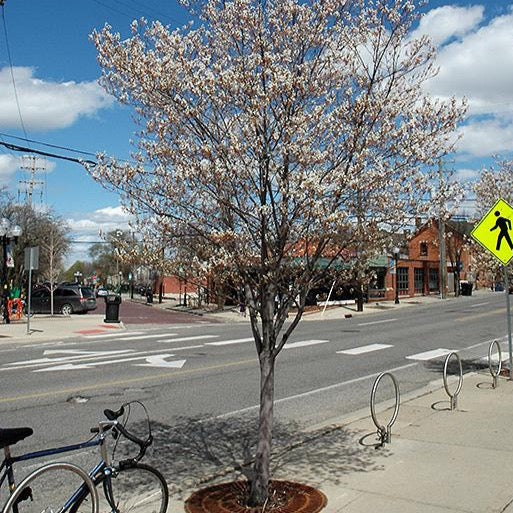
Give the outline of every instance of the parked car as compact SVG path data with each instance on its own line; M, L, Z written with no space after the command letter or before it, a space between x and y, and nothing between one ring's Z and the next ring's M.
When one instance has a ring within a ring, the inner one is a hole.
M86 313L97 308L96 299L93 290L88 287L83 287L79 285L59 285L54 291L54 312L69 315L73 313ZM50 289L46 287L41 287L34 290L31 297L31 313L51 313L51 297Z

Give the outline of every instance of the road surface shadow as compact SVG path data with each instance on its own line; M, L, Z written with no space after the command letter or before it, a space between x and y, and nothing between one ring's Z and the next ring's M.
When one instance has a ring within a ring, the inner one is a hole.
M166 478L173 496L184 499L193 490L222 481L250 478L257 437L256 417L229 418L224 419L208 418L187 418L183 417L173 426L152 422L154 444L148 457L144 460L158 468ZM296 422L275 421L273 432L273 452L271 460L272 477L293 480L316 486L326 483L337 485L344 474L380 470L384 469L382 459L390 454L387 448L377 451L372 447L363 447L358 442L363 433L354 431L342 426L333 426L315 431L303 432ZM128 456L125 445L118 450L117 458ZM145 425L133 427L144 430Z
M461 358L461 361L463 374L474 372L483 373L489 369L488 363L480 360L481 359L467 359ZM445 362L445 358L439 358L435 359L424 361L425 368L431 371L439 373L441 378L442 376ZM447 371L448 376L459 375L459 365L455 357L454 357L449 360Z

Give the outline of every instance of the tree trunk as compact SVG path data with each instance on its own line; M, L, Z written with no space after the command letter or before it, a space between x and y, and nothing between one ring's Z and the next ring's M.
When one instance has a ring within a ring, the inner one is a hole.
M264 351L260 356L260 382L261 384L258 438L253 477L251 484L249 503L249 507L263 506L268 497L268 487L270 476L270 459L272 443L273 410L274 394L274 358L269 353Z

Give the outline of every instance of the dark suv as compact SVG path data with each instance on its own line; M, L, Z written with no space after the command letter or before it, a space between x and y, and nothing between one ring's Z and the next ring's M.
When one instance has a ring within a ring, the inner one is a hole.
M69 315L73 313L86 313L90 310L96 309L96 299L92 289L78 285L59 285L54 291L54 312ZM31 297L31 313L51 313L51 301L49 288L45 287L41 287L34 290Z

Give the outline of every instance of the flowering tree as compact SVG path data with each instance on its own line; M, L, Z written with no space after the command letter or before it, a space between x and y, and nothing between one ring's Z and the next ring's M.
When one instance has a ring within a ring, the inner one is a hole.
M424 208L431 179L418 169L450 151L453 132L465 106L427 98L420 86L435 74L433 49L427 39L410 40L408 32L417 15L410 0L265 0L206 1L199 7L200 26L171 31L160 23L132 22L132 37L124 40L108 26L92 35L103 71L102 84L120 101L134 106L143 127L138 140L137 164L118 163L102 156L92 175L122 193L126 204L140 219L157 220L160 230L181 246L201 250L208 266L224 266L232 270L244 288L260 365L261 385L258 441L251 481L250 505L263 504L267 497L272 436L275 359L301 319L308 291L344 252L365 245L365 257L382 251L381 227L392 232ZM284 324L292 306L296 307L290 323Z
M498 199L502 199L513 205L513 192L511 185L513 178L513 161L497 161L497 167L492 167L482 170L479 181L475 185L474 190L476 197L476 215L477 219L482 218L495 203ZM502 279L503 269L503 265L489 252L484 249L475 243L476 252L475 253L477 271L482 275L488 276L492 283Z

